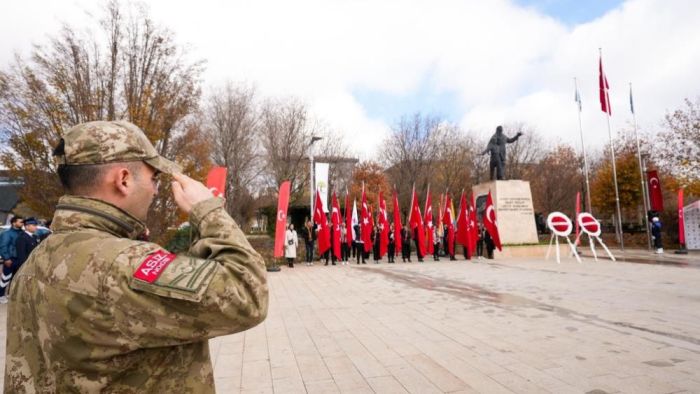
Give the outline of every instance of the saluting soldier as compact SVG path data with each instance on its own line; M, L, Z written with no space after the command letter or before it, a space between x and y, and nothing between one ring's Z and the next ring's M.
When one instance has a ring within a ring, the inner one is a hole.
M67 193L58 202L52 224L53 234L37 247L17 274L10 293L4 382L5 392L114 392L211 393L215 391L208 339L249 329L265 319L268 309L268 291L264 261L248 242L236 223L226 212L221 198L215 198L206 186L180 173L180 167L160 156L141 130L131 123L121 121L81 123L65 132L54 152L58 165L58 175ZM159 173L173 175L172 190L176 204L188 216L193 229L193 240L187 253L173 254L156 244L138 240L146 230L144 223L150 205L156 193Z

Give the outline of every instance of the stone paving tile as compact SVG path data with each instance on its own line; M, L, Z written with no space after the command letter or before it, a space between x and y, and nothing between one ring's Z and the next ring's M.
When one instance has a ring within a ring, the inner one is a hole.
M675 267L585 260L583 264L545 262L537 259L456 262L303 267L269 274L270 308L267 320L249 331L210 340L210 350L218 393L260 392L289 393L319 392L364 393L406 392L415 393L497 393L528 392L581 393L591 392L628 393L700 392L700 285L700 270ZM0 328L0 350L4 350L5 327ZM7 307L0 305L0 322L4 322Z
M373 390L377 393L397 394L404 393L408 393L402 385L392 376L382 376L380 377L376 377L368 378L368 382Z

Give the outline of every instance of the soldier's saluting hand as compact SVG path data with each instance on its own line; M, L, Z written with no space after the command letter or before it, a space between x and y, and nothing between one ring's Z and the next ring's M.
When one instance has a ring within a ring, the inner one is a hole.
M59 199L52 225L53 235L39 245L16 275L11 290L8 316L6 365L4 383L6 392L181 392L202 393L215 392L207 339L246 330L262 322L267 315L268 293L264 261L248 242L236 223L224 210L222 199L214 197L204 185L182 174L176 164L160 156L140 129L131 123L98 121L78 125L67 131L54 151L57 160L59 177L67 193ZM148 209L157 191L158 176L162 173L173 175L173 194L178 207L189 216L194 235L188 253L175 255L153 243L141 241Z

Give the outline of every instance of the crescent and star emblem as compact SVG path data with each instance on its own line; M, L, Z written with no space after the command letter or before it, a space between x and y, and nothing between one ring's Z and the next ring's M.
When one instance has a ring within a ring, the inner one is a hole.
M491 204L486 210L486 216L489 221L490 222L495 224L495 214L493 206Z
M284 221L286 218L286 214L283 210L279 210L277 216L277 220L280 221Z

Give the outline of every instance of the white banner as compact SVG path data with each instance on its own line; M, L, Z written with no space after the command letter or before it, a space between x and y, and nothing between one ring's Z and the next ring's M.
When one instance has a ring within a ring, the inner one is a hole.
M684 226L685 232L686 248L690 250L696 250L700 249L700 200L686 206L685 205L683 214L684 218Z
M328 205L328 185L329 163L315 163L315 190L319 191L320 197L323 204L324 212L329 212Z

